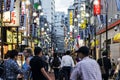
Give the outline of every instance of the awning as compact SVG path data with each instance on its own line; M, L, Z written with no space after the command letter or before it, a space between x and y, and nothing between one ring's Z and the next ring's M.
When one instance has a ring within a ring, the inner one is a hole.
M117 33L113 38L113 42L117 42L116 43L120 42L120 33Z
M95 45L98 46L99 44L99 40L95 40L97 41L93 41L91 43L91 47L95 47ZM96 42L96 44L94 43Z

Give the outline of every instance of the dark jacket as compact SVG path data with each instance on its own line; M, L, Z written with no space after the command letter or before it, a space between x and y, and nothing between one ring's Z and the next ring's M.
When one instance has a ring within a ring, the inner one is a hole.
M102 64L104 63L104 67L106 72L106 75L109 75L109 70L111 69L111 62L110 59L108 57L103 57L103 58L98 59L98 63L100 66L103 66ZM102 60L103 59L103 61ZM102 62L104 62L102 63Z

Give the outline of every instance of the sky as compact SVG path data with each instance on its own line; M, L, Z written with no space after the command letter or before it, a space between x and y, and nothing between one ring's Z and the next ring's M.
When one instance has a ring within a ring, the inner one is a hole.
M67 10L70 5L72 5L74 0L55 0L55 10L58 11L62 11L66 13L67 13Z

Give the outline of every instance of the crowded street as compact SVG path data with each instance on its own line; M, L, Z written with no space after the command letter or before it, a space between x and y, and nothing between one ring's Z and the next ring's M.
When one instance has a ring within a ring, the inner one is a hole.
M0 0L0 80L120 80L120 0Z

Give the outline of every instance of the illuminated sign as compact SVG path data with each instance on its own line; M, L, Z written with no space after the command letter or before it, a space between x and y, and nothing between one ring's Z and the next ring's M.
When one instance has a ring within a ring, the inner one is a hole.
M7 31L7 43L12 43L12 32L8 30Z
M100 0L96 0L96 4L94 4L94 15L100 15L101 13L101 1ZM98 2L97 3L97 1L98 1Z
M5 23L9 23L11 20L11 12L9 11L7 11L3 13L3 22Z
M12 27L16 27L20 26L20 19L19 21L20 17L20 6L19 8L20 4L20 0L16 0L15 4L15 8L14 11L11 12L11 22L9 23L5 23L5 26L7 26L10 27L8 26Z
M17 43L17 33L13 33L13 43ZM22 34L20 33L18 33L18 43L22 43Z
M70 26L73 25L73 11L70 11L69 16L70 20L69 18Z

